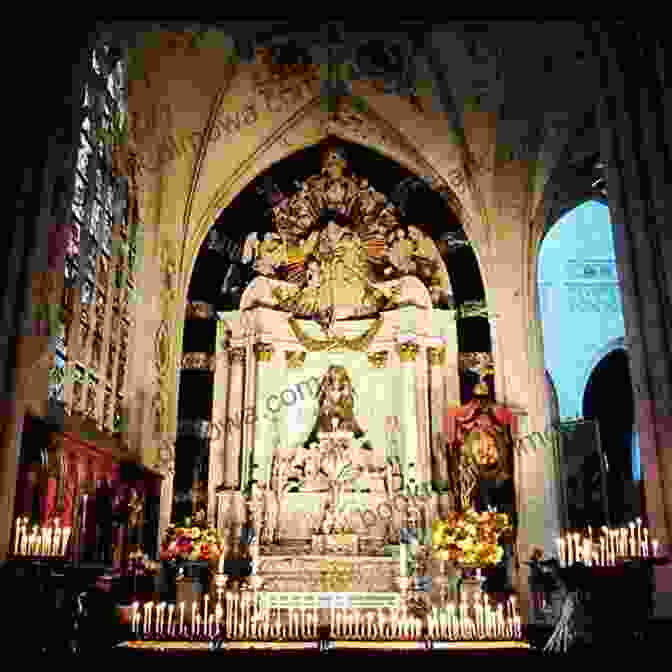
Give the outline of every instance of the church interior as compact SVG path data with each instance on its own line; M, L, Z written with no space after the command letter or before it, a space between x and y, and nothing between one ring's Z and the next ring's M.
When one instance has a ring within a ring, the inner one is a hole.
M95 21L39 34L43 58L15 67L12 135L20 136L14 222L3 228L5 281L0 284L2 423L0 430L0 571L9 638L28 655L71 662L108 657L129 664L205 655L236 657L440 655L452 661L536 663L541 655L587 659L610 651L660 653L672 619L672 325L672 244L664 223L669 214L670 88L665 86L665 39L652 28L623 21L403 21L368 27L346 20L296 26L292 21L158 21ZM571 252L555 233L579 210Z

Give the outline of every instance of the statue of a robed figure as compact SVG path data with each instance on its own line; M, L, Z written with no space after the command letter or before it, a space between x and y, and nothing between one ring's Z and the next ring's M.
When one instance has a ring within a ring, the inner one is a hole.
M513 545L517 519L514 483L513 437L515 417L511 410L490 401L487 383L481 382L474 387L474 396L467 404L449 410L446 419L447 455L450 487L454 506L461 511L472 508L478 511L495 510L508 515L512 524L512 536L499 538L505 552L504 564L493 572L500 575L494 580L500 589L510 590L513 577Z
M479 511L491 508L515 517L515 500L513 488L513 431L514 415L510 410L489 400L488 388L484 382L475 386L473 399L463 406L449 410L446 420L447 452L449 467L450 486L455 507L464 510L472 507Z

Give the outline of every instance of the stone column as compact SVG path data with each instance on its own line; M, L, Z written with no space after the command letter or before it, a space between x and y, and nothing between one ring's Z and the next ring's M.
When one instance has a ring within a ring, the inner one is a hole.
M259 482L267 480L268 466L271 459L271 452L269 448L271 434L267 419L264 418L265 408L262 403L266 396L268 383L265 375L267 369L272 366L274 351L272 344L258 342L254 349L256 361L254 406L256 410L255 417L254 448L251 455L251 459L259 468L252 468L252 480ZM249 466L246 474L249 474Z
M443 421L446 410L444 365L446 357L446 347L430 347L428 351L428 361L430 384L431 421L431 445L435 466L432 475L432 481L446 481L448 477L447 470L445 439L443 431Z
M428 356L426 347L421 347L416 358L416 404L418 423L418 483L424 488L426 483L431 483L431 425L429 389L430 384L429 379Z
M404 461L404 486L405 490L410 484L409 479L414 478L417 483L419 477L418 464L419 454L418 431L417 382L417 366L416 362L419 346L414 342L399 343L398 349L401 365L401 395L402 401L403 415L400 419Z
M216 489L224 483L224 477L226 466L226 426L228 415L230 365L228 349L224 348L216 356L215 365L212 413L212 423L210 437L208 481L208 520L211 525L215 525L215 519L217 514ZM220 350L221 337L218 335L216 348ZM218 332L220 331L219 325L224 323L218 322Z
M459 406L461 403L460 388L459 365L459 350L458 343L456 310L451 310L452 318L445 327L443 335L446 343L445 351L445 355L443 363L444 397L447 405Z
M237 489L240 485L240 458L241 454L244 416L245 356L245 347L234 347L229 350L230 363L229 384L229 401L227 410L225 430L225 472L224 485L230 489Z
M663 42L656 35L645 35L624 24L606 28L600 25L595 27L595 41L599 48L599 63L602 92L599 110L603 159L607 167L608 202L613 225L615 249L623 302L625 329L632 375L645 495L646 516L651 535L658 539L669 557L672 551L672 368L669 363L672 350L672 241L669 231L672 209L667 171L672 142L669 119L672 111L669 82L665 83ZM656 567L656 611L659 616L672 617L672 565Z
M242 468L240 484L241 488L244 492L250 481L250 462L254 448L254 439L256 427L256 407L255 381L257 372L255 347L256 343L254 333L248 333L246 340L246 357L247 365L245 369L244 386L244 397L242 434L242 457L241 462Z

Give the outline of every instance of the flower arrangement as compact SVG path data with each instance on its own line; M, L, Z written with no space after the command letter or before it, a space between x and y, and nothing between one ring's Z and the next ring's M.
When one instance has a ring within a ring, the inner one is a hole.
M128 554L128 574L131 576L137 576L158 575L161 570L161 563L150 560L149 556L143 552L141 548Z
M499 564L504 555L504 548L498 543L501 535L510 532L512 528L507 514L492 511L476 512L473 508L461 513L451 512L445 520L435 520L432 530L432 547L436 559L454 562L459 565L482 566Z
M160 556L162 560L205 561L218 558L222 548L222 543L215 529L211 527L177 527L170 525L161 548Z

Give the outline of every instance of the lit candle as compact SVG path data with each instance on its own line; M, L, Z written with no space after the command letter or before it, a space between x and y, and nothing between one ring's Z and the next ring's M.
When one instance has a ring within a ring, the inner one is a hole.
M192 638L197 634L196 625L197 627L196 616L197 606L195 602L192 602L191 626L191 636Z
M209 633L209 637L211 638L215 637L216 633L215 626L215 617L211 613L210 618Z
M138 614L138 610L139 604L137 601L133 603L132 608L132 617L131 621L132 627L132 632L135 636L137 634L136 627L136 617Z
M657 539L653 539L652 542L652 553L653 557L657 557L658 553L658 551L659 543Z
M184 626L185 602L183 600L180 604L180 613L179 632L180 636L184 636L185 631Z
M564 567L566 563L565 561L564 546L564 541L561 537L556 540L556 542L558 549L559 562L561 567Z
M643 531L644 537L643 545L645 553L645 556L648 557L649 555L649 546L648 533L648 529L644 527Z
M630 557L634 557L636 553L636 546L635 525L634 521L629 523L630 533L629 539L630 553Z
M574 533L574 554L575 552L574 562L578 562L582 560L582 549L580 545L580 536L578 533Z
M67 546L71 532L71 528L68 527L63 528L62 544L60 552L60 556L64 556L66 552Z
M567 551L567 565L570 566L574 563L574 556L572 542L572 536L568 532L566 541Z
M151 633L152 624L152 620L153 602L150 602L145 605L145 634L148 635Z
M204 596L204 625L206 628L209 621L208 614L208 607L209 595L206 593Z
M603 536L600 540L600 564L602 565L606 565L606 540Z
M170 604L168 608L168 636L173 636L173 617L174 605Z
M200 634L200 632L201 620L200 613L196 613L196 620L195 635L197 638Z
M219 632L221 623L221 619L223 610L220 603L219 602L216 606L215 610L215 614L216 630L218 634Z
M14 554L17 555L19 554L20 542L21 532L23 528L22 522L22 518L20 516L16 521L15 543Z
M584 563L588 566L592 565L591 564L592 553L590 545L591 543L589 539L584 539L583 543L582 558Z
M637 548L640 549L640 553L641 553L642 543L642 522L641 518L637 517L635 523L636 521L637 529Z

